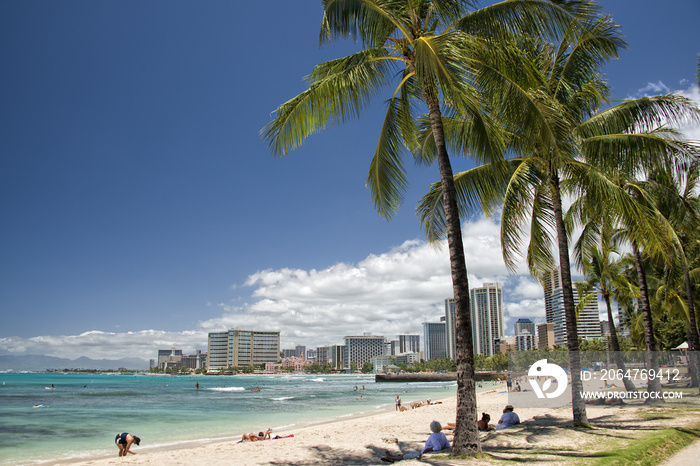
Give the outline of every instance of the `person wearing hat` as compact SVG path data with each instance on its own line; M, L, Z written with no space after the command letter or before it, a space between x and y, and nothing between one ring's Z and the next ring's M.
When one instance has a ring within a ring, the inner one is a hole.
M382 461L393 463L394 462L408 459L419 458L425 453L431 451L439 451L451 448L450 444L442 430L442 425L437 421L431 421L430 428L432 433L427 440L424 447L421 451L416 451L403 454L394 454L387 450L384 457L381 457Z
M115 442L119 449L119 457L127 456L127 453L136 454L135 452L130 451L130 448L133 443L140 446L140 438L129 433L124 432L116 435Z
M520 423L519 416L514 412L514 407L511 405L507 405L504 409L502 415L495 428L497 430L501 430L512 426Z

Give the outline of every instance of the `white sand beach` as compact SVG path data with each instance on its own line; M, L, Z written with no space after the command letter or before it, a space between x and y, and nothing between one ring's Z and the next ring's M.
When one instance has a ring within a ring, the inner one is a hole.
M132 449L138 454L119 459L116 446L113 457L82 460L71 464L98 466L116 464L149 465L294 465L331 464L335 465L382 464L381 458L386 450L405 453L421 449L430 432L429 423L436 419L444 425L455 420L455 396L434 404L402 412L391 411L375 415L316 425L296 430L273 432L280 436L294 434L292 438L240 443L233 441L190 445L186 447L163 450L148 449L147 440ZM532 408L515 406L516 410L524 426L493 433L481 433L485 444L512 446L516 438L512 435L530 425L541 423L551 426L551 420L555 419L562 425L571 419L571 408L564 408L543 412L542 408ZM494 424L498 421L504 407L508 402L507 393L496 390L478 395L478 412L488 412ZM596 417L609 406L592 406L588 408L589 417ZM455 464L466 460L444 460L442 464ZM251 426L251 431L258 430L265 426ZM405 405L418 400L403 400ZM452 436L448 432L448 439L452 442ZM553 445L558 442L552 438Z
M455 420L456 396L439 400L433 400L434 404L399 412L393 410L362 417L350 417L346 419L289 430L274 431L273 435L294 437L252 442L237 443L240 437L233 440L204 443L193 442L166 449L149 448L147 439L132 449L138 454L119 459L116 446L112 456L51 464L65 464L99 466L120 464L139 465L341 465L386 464L380 460L387 450L397 454L421 450L430 432L429 424L435 419L444 425ZM695 423L698 410L694 407L686 413L675 410L672 417L660 412L672 406L650 406L639 403L628 403L623 406L605 405L587 405L588 420L596 427L592 429L569 429L572 414L570 407L551 409L529 406L514 406L522 424L501 431L480 433L483 451L488 455L478 459L478 464L494 464L500 460L527 461L531 464L569 464L578 457L593 456L595 452L605 450L607 440L618 438L626 443L647 434L652 430ZM477 394L478 413L486 412L491 415L491 423L496 424L508 399L504 384L498 389ZM432 464L476 464L470 460L444 456L422 458ZM257 431L267 426L251 426L250 431ZM419 400L403 399L404 406ZM238 436L243 433L229 432L221 435ZM452 438L450 431L445 431L450 442ZM407 460L414 463L420 460Z

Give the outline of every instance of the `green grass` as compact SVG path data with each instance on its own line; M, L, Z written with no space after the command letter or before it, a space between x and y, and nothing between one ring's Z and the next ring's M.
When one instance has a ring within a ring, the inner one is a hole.
M611 450L599 453L600 458L592 464L596 466L620 466L633 464L647 466L652 466L656 465L700 438L700 424L694 428L688 429L681 428L665 429L635 441L623 449Z

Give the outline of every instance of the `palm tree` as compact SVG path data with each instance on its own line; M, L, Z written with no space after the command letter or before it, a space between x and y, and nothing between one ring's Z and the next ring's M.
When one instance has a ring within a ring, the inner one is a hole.
M535 83L522 83L522 99L513 99L531 121L521 121L521 125L532 129L523 136L523 128L510 128L515 134L514 148L521 155L490 166L486 165L455 175L460 211L466 214L480 209L492 215L502 200L501 225L502 251L507 265L513 268L525 230L524 223L530 222L530 242L527 249L527 262L533 276L539 277L554 266L552 231L558 248L567 331L567 345L571 358L573 423L587 423L585 406L580 395L582 388L579 372L578 338L568 250L568 233L563 218L562 196L584 193L600 207L604 203L614 207L614 222L620 221L627 227L635 245L642 239L651 246L650 239L658 237L660 223L653 209L635 199L626 188L610 178L610 172L633 173L645 162L654 161L670 152L677 154L688 148L667 132L648 130L649 126L662 120L677 121L697 111L688 100L675 95L644 98L622 103L607 110L595 113L607 94L607 88L598 75L600 65L615 54L622 43L611 22L602 20L584 36L565 36L557 48L535 43L533 47L521 41L520 46L530 54ZM429 235L440 236L444 225L440 200L442 186L437 182L421 202L418 212ZM653 335L648 298L642 308L645 317L646 335ZM446 123L448 138L459 138L460 121ZM643 304L646 291L642 268L639 280ZM655 356L653 340L646 339L650 358ZM664 242L658 238L653 245L660 249ZM656 367L650 359L650 368Z
M614 321L611 301L617 290L624 290L629 294L633 294L635 287L622 275L623 265L619 259L615 260L611 256L619 256L620 252L613 238L614 234L608 222L604 220L600 222L591 221L586 224L581 235L576 243L574 250L576 264L585 273L585 281L581 282L577 288L582 291L597 290L601 295L605 303L610 329L610 337L614 361L618 369L622 369L622 374L626 374L626 367L622 356ZM624 377L623 382L627 391L632 392L636 391L636 386L628 377ZM599 237L598 244L586 247L590 235ZM604 219L607 217L604 212L599 218ZM573 207L568 213L574 212ZM597 299L596 293L592 296Z
M693 379L696 384L700 378L698 371L700 362L697 358L697 352L700 348L700 338L697 325L698 319L690 268L697 253L698 235L700 228L700 198L696 192L700 181L700 164L697 162L683 168L681 173L658 169L654 171L644 185L654 198L656 207L672 227L677 239L676 246L676 254L671 256L672 262L665 264L665 284L660 289L669 305L674 298L680 301L683 294L686 300L678 306L684 308L684 316L687 323L687 335L689 344L690 364Z
M415 116L421 107L427 110L442 185L446 228L456 312L456 332L458 384L457 393L457 424L453 449L454 455L475 454L481 450L474 420L477 416L474 380L474 364L469 316L469 288L453 174L444 136L443 112L457 111L473 123L466 145L470 152L487 159L500 157L502 144L481 96L484 91L493 90L494 85L484 80L479 81L477 71L487 66L483 56L491 57L500 53L493 41L484 41L482 37L493 38L516 31L555 33L572 20L573 13L596 12L586 1L561 3L542 0L507 0L469 13L470 2L456 0L321 0L324 12L321 30L321 44L339 38L359 39L364 47L360 52L318 65L308 78L309 88L277 109L274 120L261 131L274 154L281 155L300 146L309 135L359 115L361 111L382 88L394 89L389 101L376 152L370 166L367 182L376 208L380 215L389 218L399 209L407 183L402 158L403 149L419 153Z
M552 254L554 243L558 248L558 261L561 275L572 382L572 409L574 424L588 424L582 389L580 356L568 245L568 233L565 225L562 197L574 187L571 180L586 179L594 170L578 158L580 146L577 128L605 99L607 87L600 77L600 64L613 57L624 44L614 24L606 17L590 23L585 34L576 34L574 29L567 30L557 46L534 41L519 40L516 46L527 54L528 69L513 80L521 80L508 101L524 118L509 129L514 135L510 142L512 148L519 154L500 163L485 165L454 175L460 210L464 215L481 210L493 216L502 201L501 222L502 257L509 268L514 269L525 230L524 223L530 222L530 242L527 249L527 263L532 275L539 278L554 268L556 262ZM443 234L445 221L442 202L442 183L435 183L419 205L419 214L429 237L439 237ZM459 140L462 121L448 121L446 135Z

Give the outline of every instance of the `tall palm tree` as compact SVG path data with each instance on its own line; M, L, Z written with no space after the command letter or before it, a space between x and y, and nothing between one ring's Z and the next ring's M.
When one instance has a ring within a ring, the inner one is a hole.
M700 363L697 358L700 347L700 338L698 330L698 311L695 303L693 285L691 278L691 265L697 252L698 234L700 227L700 196L696 193L700 182L700 161L683 167L682 173L659 169L652 172L649 178L644 184L653 197L657 208L669 223L676 235L676 253L670 257L672 262L665 264L666 285L661 288L667 303L674 297L680 298L681 294L685 295L685 302L680 306L685 308L684 314L687 325L691 373L696 385L700 377L698 371ZM684 288L682 292L673 292L674 288ZM673 284L682 283L680 287Z
M599 77L600 65L615 54L622 43L610 21L601 21L584 36L565 36L557 48L538 44L533 49L522 43L521 48L531 54L532 73L539 77L534 84L522 83L522 99L513 99L530 121L522 121L520 125L538 129L523 136L523 128L512 128L516 138L513 145L520 155L496 164L482 166L454 176L462 213L481 209L492 215L502 200L501 225L502 250L506 264L512 267L525 231L525 222L530 221L530 241L527 251L527 262L533 276L539 277L555 265L551 252L556 238L567 329L567 345L571 358L573 419L575 423L587 423L585 406L580 395L582 388L579 372L578 339L568 252L568 232L563 220L562 198L565 194L574 195L584 192L600 206L604 203L614 207L615 220L624 223L634 241L652 245L650 238L657 238L660 224L652 208L636 200L626 188L610 178L611 172L634 173L646 161L654 161L668 153L680 154L686 147L667 132L647 129L663 120L676 121L697 112L689 100L674 95L640 99L623 103L597 113L598 106L605 101L607 88ZM442 186L437 182L420 203L419 213L429 235L441 236L444 221L440 201ZM459 122L447 122L447 138L459 138ZM649 304L643 305L647 335L652 335ZM642 298L646 292L642 274L639 280ZM657 249L669 243L659 239L654 244ZM654 350L653 341L647 338L647 348Z
M622 374L626 374L626 367L622 356L613 314L611 301L617 290L624 290L629 294L634 293L634 285L625 279L622 273L622 262L618 259L613 259L613 257L621 254L614 241L614 233L608 222L604 220L607 216L603 213L600 217L604 221L600 222L593 221L587 222L574 248L575 260L577 266L585 273L585 279L578 288L582 291L595 290L601 294L605 303L610 329L610 338L614 361L618 369L622 369ZM626 376L623 380L627 392L636 392L636 385ZM586 247L589 235L598 236L598 244ZM568 213L575 212L574 207Z
M576 128L606 99L607 87L600 77L600 64L616 56L618 49L624 45L616 26L608 17L590 23L584 35L568 29L556 45L520 39L515 46L527 54L528 69L514 78L518 83L508 103L519 109L523 118L508 129L515 135L509 142L517 155L502 162L482 166L455 175L460 209L465 215L479 209L493 215L501 204L501 239L504 262L512 270L518 258L526 221L530 223L527 263L532 276L540 277L552 270L558 262L561 275L572 383L572 409L574 424L588 424L582 393L581 368L569 253L568 233L564 221L563 196L577 186L571 180L590 178L594 170L579 158L580 138ZM445 218L441 201L442 183L435 183L419 205L419 214L429 237L439 237L443 234ZM461 121L449 121L447 134L449 138L460 138ZM558 251L558 261L553 257L555 243Z
M317 65L308 79L309 89L277 108L273 121L261 131L275 155L282 155L300 146L309 135L359 115L361 111L382 88L392 89L376 152L370 166L367 182L376 208L381 215L390 218L399 208L407 183L402 158L403 149L419 153L415 117L422 108L427 111L436 148L436 156L441 181L445 187L443 195L446 228L456 312L456 334L458 379L457 398L457 419L453 455L474 454L481 450L474 421L477 415L474 382L474 364L469 316L469 289L453 175L444 135L443 113L455 111L467 118L473 123L466 145L472 154L485 158L500 157L501 143L492 123L491 112L485 111L481 93L494 89L494 84L480 80L476 71L488 66L484 56L492 58L499 53L491 39L517 31L556 33L576 14L595 14L595 9L586 2L552 2L544 0L508 0L470 12L471 2L460 0L321 0L324 12L321 30L321 44L340 38L360 39L363 49L358 53Z

